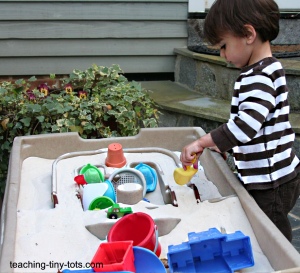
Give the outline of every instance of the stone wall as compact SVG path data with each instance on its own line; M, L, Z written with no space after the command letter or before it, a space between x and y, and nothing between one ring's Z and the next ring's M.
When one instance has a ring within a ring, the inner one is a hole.
M300 56L300 38L299 34L300 30L300 19L297 19L295 16L294 19L280 19L280 30L278 35L276 39L272 41L272 50L275 57L293 57ZM200 19L194 18L192 19L188 19L188 47L191 51L201 53L209 53L219 55L219 49L211 46L205 42L203 35L203 27L205 19Z

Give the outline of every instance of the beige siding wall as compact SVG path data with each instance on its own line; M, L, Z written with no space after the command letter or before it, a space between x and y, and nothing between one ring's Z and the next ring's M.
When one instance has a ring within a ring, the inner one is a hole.
M175 56L172 50L177 47L183 47L187 45L187 30L188 0L170 0L142 1L138 0L100 1L58 1L54 0L42 1L0 1L0 75L5 76L30 75L46 75L51 73L62 74L68 74L74 69L85 69L95 63L99 65L109 66L113 64L119 64L125 73L174 72Z

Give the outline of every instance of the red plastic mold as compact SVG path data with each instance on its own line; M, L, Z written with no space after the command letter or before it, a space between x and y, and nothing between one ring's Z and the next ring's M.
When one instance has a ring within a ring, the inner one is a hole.
M133 241L118 241L114 242L101 243L92 260L91 264L95 265L94 270L96 272L108 272L125 271L136 272L134 262Z

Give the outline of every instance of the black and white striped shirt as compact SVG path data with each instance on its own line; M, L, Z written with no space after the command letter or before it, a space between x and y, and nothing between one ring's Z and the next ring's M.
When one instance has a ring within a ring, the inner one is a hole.
M289 106L287 98L288 94L285 75L284 71L280 62L272 57L264 59L257 63L242 69L240 75L235 83L231 106L231 113L229 121L211 132L212 138L219 149L223 152L233 149L232 150L239 177L243 182L248 190L255 189L265 189L274 188L294 178L300 170L299 160L292 150L295 135L289 121Z

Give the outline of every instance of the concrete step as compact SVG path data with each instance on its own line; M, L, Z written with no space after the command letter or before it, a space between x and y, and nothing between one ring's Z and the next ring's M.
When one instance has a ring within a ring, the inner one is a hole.
M173 111L179 113L203 118L221 122L225 122L229 116L230 102L223 100L219 100L203 96L200 94L180 85L180 84L174 82L168 81L151 81L149 82L142 82L142 87L150 90L150 95L154 100L157 104L165 110Z
M178 83L170 81L146 81L141 83L143 88L150 90L150 95L153 99L162 109L191 116L202 118L208 120L220 122L222 123L227 122L230 114L230 101L217 99L207 96L205 96L186 87ZM296 134L300 135L300 113L290 113L290 122Z

